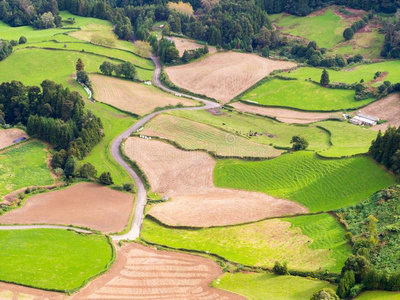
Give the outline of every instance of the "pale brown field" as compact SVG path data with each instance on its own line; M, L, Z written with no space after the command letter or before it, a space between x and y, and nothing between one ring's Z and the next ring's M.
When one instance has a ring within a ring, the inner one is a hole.
M152 86L137 83L130 81L102 75L91 75L90 78L91 79L96 100L109 104L122 110L130 112L138 115L142 115L150 113L157 107L163 107L169 105L176 105L180 103L185 106L194 106L198 105L197 102L184 98L174 96L163 92Z
M204 48L204 45L198 44L197 42L193 40L175 37L168 37L168 39L173 41L175 44L175 45L179 52L179 55L182 56L185 50L195 50L199 48ZM216 52L216 48L212 46L208 46L209 50L209 53L212 54Z
M128 223L130 213L133 206L133 196L129 194L113 190L97 184L91 183L80 183L68 188L37 195L27 199L23 207L11 211L1 216L0 217L0 223L5 224L31 224L40 223L66 225L73 225L86 227L106 233L111 233L123 231Z
M220 267L213 261L197 256L174 252L162 251L150 248L137 244L128 244L117 250L117 259L113 266L106 274L95 280L80 292L71 298L74 299L136 299L140 300L153 299L176 300L180 299L201 300L211 299L220 300L241 300L245 298L235 294L209 287L209 283L222 274Z
M219 100L223 103L225 103L252 86L260 80L275 70L282 69L288 69L297 65L295 63L282 61L277 61L263 58L257 55L233 52L220 52L188 64L166 68L166 72L170 80L178 86L195 93L204 95Z
M68 298L64 294L46 291L27 287L19 286L19 285L0 282L0 299L3 300L62 300Z
M365 107L361 109L362 112L370 115L378 117L383 120L385 120L388 122L375 126L371 127L372 130L380 130L384 131L390 126L396 126L396 127L400 126L400 94L392 94L388 96Z
M10 128L12 129L1 130L0 128L0 149L2 149L10 146L13 145L13 141L18 138L23 137L28 138L28 136L23 130L16 128Z
M277 108L263 107L252 105L246 104L242 102L234 102L236 103L229 104L238 110L246 112L270 117L275 118L280 121L285 123L306 124L316 122L327 119L332 118L340 118L341 114L339 113L327 113L305 112L287 109Z
M169 3L167 5L169 9L174 10L182 14L192 16L194 12L192 7L190 3L179 1L178 3L172 2L167 2Z
M159 141L136 138L129 138L125 143L125 153L132 160L137 162L139 166L145 173L153 191L171 198L171 201L155 205L150 209L149 213L164 223L173 226L184 226L203 227L231 225L260 220L269 217L305 213L307 209L294 202L276 198L260 193L217 188L213 184L213 172L216 162L208 154L197 151L185 151L177 149L166 143Z

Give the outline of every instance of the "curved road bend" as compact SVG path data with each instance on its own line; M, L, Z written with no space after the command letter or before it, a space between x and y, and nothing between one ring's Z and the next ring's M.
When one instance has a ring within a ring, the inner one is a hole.
M197 97L191 96L183 93L179 93L180 95L198 101L202 102L206 105L199 107L176 108L155 112L142 118L114 140L111 147L111 153L113 157L131 176L134 180L137 190L137 194L131 230L126 234L112 236L113 240L134 240L139 237L142 224L144 217L144 211L147 196L145 187L141 179L123 158L120 154L120 146L123 140L129 137L134 132L135 132L151 119L157 115L167 111L182 110L195 110L215 108L220 107L219 103L214 102ZM176 92L164 86L160 81L161 65L158 58L153 55L151 58L155 65L155 71L153 77L154 84L166 92L175 94Z
M139 237L141 227L144 217L144 211L147 196L145 187L141 179L123 158L120 154L120 146L123 140L129 137L134 132L135 132L156 115L160 114L167 111L180 110L196 110L220 107L220 104L200 98L180 93L183 96L198 101L202 102L206 105L199 107L192 107L168 109L161 111L155 112L142 118L114 140L111 147L111 153L113 157L131 176L134 180L137 190L137 195L136 204L134 210L134 216L131 229L127 234L111 236L113 240L134 240ZM42 228L53 229L68 229L83 233L90 233L91 231L76 228L67 226L47 225L25 225L1 226L0 224L0 230L36 229ZM166 92L175 94L176 92L164 86L159 79L161 72L161 65L157 57L151 56L156 68L153 77L154 83L160 88Z

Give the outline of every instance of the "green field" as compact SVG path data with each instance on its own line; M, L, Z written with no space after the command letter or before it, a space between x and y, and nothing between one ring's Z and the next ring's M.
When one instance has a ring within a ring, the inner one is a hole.
M336 287L327 282L313 279L294 276L279 276L267 273L225 273L218 284L218 281L214 281L212 285L213 287L229 291L243 296L251 300L269 299L280 300L309 300L314 293L324 288L330 288L336 291Z
M79 234L73 231L50 229L31 229L29 230L0 230L0 237L0 280L34 287L43 289L62 290L72 290L81 287L87 280L101 272L106 270L113 256L113 252L112 247L104 236Z
M116 109L104 104L98 102L94 103L86 101L86 108L91 110L96 115L101 118L103 125L105 136L92 150L88 156L84 158L83 162L89 162L95 166L98 172L98 175L106 171L111 173L113 180L115 184L120 184L132 182L132 179L125 169L114 160L110 152L111 144L115 137L116 137L127 129L136 122L135 118Z
M331 82L343 82L348 84L357 83L362 79L366 82L373 80L374 75L377 71L384 72L388 72L388 76L384 79L390 81L393 83L399 82L400 74L400 60L391 60L393 61L388 61L370 64L366 64L360 65L356 67L351 67L345 68L339 71L332 70L328 70ZM303 67L296 70L288 72L282 73L285 77L289 77L296 78L300 80L311 79L319 82L322 73L322 69L318 68L308 67Z
M308 228L302 223L304 219L296 221L297 217L292 218L290 222L286 220L272 219L244 225L187 230L163 226L149 218L145 219L141 235L146 241L171 247L204 251L219 255L228 260L247 265L273 268L275 261L287 262L289 269L308 271L315 271L321 269L326 269L333 272L340 272L346 258L351 253L350 248L346 243L344 232L337 221L329 216L325 215L321 217L305 217L317 227L323 229L321 234L314 232L315 228ZM325 244L330 238L334 239ZM303 233L302 228L307 229ZM300 223L298 227L295 222Z
M274 16L274 24L280 28L282 32L305 38L311 41L315 41L319 47L332 48L343 39L342 33L346 27L346 23L342 21L340 16L335 15L332 9L327 9L323 14L310 17L301 17L290 15L281 15Z
M400 293L389 292L381 291L367 291L369 292L364 292L359 296L355 299L360 300L399 300L400 298Z
M50 185L54 183L53 179L50 172L47 167L46 161L47 157L43 144L37 141L29 141L21 145L10 149L0 154L0 199L11 192L24 187L33 186L39 186Z
M376 138L378 132L360 127L361 126L356 126L346 122L326 121L316 123L316 125L320 126L326 129L331 133L331 137L332 147L327 150L317 152L321 155L325 157L340 157L351 156L356 154L360 154L367 153L371 144L372 140Z
M331 256L335 259L336 263L335 270L340 270L340 269L351 252L351 247L344 237L345 235L345 230L343 226L339 224L335 218L328 214L319 214L317 215L301 216L282 219L291 223L292 227L296 227L301 229L302 233L306 235L312 239L312 243L310 244L310 248L315 250L318 249L329 249Z
M214 170L214 182L216 186L220 187L262 192L270 195L295 201L309 208L311 212L326 211L348 206L359 202L377 191L394 183L394 177L385 171L371 159L367 157L354 157L342 159L322 159L310 152L297 152L293 154L287 154L271 160L254 162L234 160L219 160Z
M317 151L326 150L329 146L329 137L326 132L313 125L294 125L283 123L267 118L243 113L231 112L227 110L221 110L222 115L214 115L206 111L180 111L168 113L170 115L196 122L203 123L222 130L248 138L253 142L280 147L291 148L290 141L293 135L299 135L305 137L310 144L309 149ZM250 131L259 133L259 136L249 136ZM182 135L187 136L187 130L181 130ZM165 131L164 126L158 126L159 130ZM148 124L151 125L153 121Z
M31 49L25 49L21 50L18 50L6 59L0 62L0 68L3 72L0 72L0 82L15 80L21 81L26 85L39 85L43 80L48 79L64 85L65 86L71 86L71 81L73 81L72 74L75 73L75 66L78 58L81 58L85 65L85 70L88 72L98 72L100 64L107 59L102 58L104 57L82 53L62 51Z
M285 107L294 108L302 110L319 111L332 111L354 109L369 103L374 99L367 99L358 101L354 100L355 92L354 90L333 89L321 87L320 85L314 83L301 80L283 80L274 78L247 92L240 99L254 101L261 105L280 107ZM320 73L322 71L318 69Z

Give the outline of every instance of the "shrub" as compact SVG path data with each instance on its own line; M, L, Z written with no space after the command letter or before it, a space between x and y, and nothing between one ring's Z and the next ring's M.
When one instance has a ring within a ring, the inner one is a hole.
M131 183L126 183L123 185L123 189L126 191L132 191L134 189L134 185Z
M27 38L25 36L21 36L19 39L19 44L25 44L27 42Z
M295 151L303 150L307 149L308 145L309 145L308 141L304 138L300 136L293 136L290 142L290 143L294 145L292 145L292 149Z
M310 300L339 300L339 298L336 293L332 289L326 288L323 289L314 293Z
M354 30L351 28L346 28L343 33L343 37L347 40L349 40L353 38L354 34Z
M110 172L104 172L100 175L99 180L99 182L104 185L110 185L114 183L111 176Z
M273 268L273 272L278 275L290 275L289 271L288 270L287 264L285 261L282 266L280 263L281 262L276 261Z

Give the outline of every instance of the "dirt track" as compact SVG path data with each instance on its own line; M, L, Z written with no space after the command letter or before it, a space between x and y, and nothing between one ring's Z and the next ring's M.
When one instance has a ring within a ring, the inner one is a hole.
M0 149L2 149L10 146L13 145L13 141L16 139L23 137L28 138L27 134L22 130L17 128L10 128L12 129L1 130L0 128Z
M113 190L97 184L91 183L80 183L65 189L36 195L28 199L23 207L11 211L1 216L0 217L0 223L5 224L36 224L43 223L47 224L72 225L86 227L106 233L120 232L126 227L133 204L133 196L129 194Z
M231 293L209 287L209 283L223 273L218 265L212 261L207 259L192 255L164 251L160 251L142 246L137 244L127 244L117 251L117 260L110 270L106 274L95 280L71 299L136 299L140 300L153 299L176 300L180 299L201 300L213 299L218 300L241 300L245 298Z
M225 103L252 86L260 80L275 70L292 68L297 65L291 62L277 61L263 58L257 55L232 52L220 52L188 64L166 68L166 72L169 78L174 84L187 90L219 100L223 103Z
M245 112L262 115L277 119L282 122L287 123L306 124L316 122L327 119L332 118L339 118L341 114L339 113L325 113L303 112L294 110L279 108L262 107L253 105L246 104L241 102L236 102L231 105L237 109Z
M276 198L260 193L217 188L213 184L213 172L216 161L207 154L197 151L185 151L177 149L166 143L154 140L150 141L139 138L129 138L125 144L125 151L129 158L137 162L148 178L153 191L169 197L174 200L153 206L149 213L164 223L175 226L185 226L202 227L230 225L259 220L269 217L302 213L307 213L307 209L294 202Z

